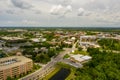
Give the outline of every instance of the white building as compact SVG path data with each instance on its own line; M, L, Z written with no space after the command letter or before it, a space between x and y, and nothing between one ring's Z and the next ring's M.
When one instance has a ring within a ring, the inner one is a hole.
M72 60L72 61L82 63L87 61L93 58L87 55L86 56L78 54L76 54L78 55L74 55L69 58Z
M31 40L34 42L40 42L39 38L32 38Z
M79 42L81 47L84 49L88 48L89 47L95 47L96 48L100 46L98 45L97 44L97 37L95 36L80 36L80 42Z

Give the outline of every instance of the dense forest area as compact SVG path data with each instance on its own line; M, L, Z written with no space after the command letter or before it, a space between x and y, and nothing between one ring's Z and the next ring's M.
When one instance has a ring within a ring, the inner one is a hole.
M75 74L76 76L75 80L120 80L120 54L110 52L102 51L98 50L100 49L89 48L88 51L92 57L92 60L89 62L85 64L84 63L84 67L80 69L77 69Z
M117 50L120 51L120 41L119 40L111 39L102 39L97 42L101 45L99 46L102 46L103 49L113 50Z

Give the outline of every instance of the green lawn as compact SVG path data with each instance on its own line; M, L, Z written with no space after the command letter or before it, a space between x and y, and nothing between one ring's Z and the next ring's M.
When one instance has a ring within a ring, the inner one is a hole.
M65 59L70 57L69 54L67 54L62 58Z
M74 72L75 74L75 69L71 69L71 73L70 74L65 80L71 80L75 78Z
M85 51L79 51L77 50L73 53L70 54L80 54L85 55L89 55L89 53Z

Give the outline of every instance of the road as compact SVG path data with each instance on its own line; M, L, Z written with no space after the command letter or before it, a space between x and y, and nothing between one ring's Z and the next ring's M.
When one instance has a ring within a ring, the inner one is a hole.
M99 51L104 51L116 53L120 53L120 51L112 50L101 50Z
M59 55L58 55L54 58L52 58L50 62L49 62L44 66L40 69L36 71L35 72L28 75L18 80L37 80L42 79L45 75L49 73L53 70L54 70L55 67L53 67L57 64L55 63L62 61L64 56L65 55L72 52L72 50L76 50L76 48L75 47L78 41L76 41L73 45L73 47L71 48L64 48L64 51L60 52Z
M64 51L59 54L59 55L54 58L52 58L50 62L49 62L44 66L40 69L35 72L28 75L18 80L38 80L42 78L47 74L50 73L51 70L53 70L56 63L61 61L63 58L65 54L69 53L74 49L69 48L65 48Z

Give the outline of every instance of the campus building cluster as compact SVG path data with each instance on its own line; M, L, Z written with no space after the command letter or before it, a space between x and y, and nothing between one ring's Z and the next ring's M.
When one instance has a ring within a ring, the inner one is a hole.
M97 37L95 36L80 36L80 42L79 42L81 47L84 49L88 48L89 47L96 47L94 48L100 47L97 43Z

